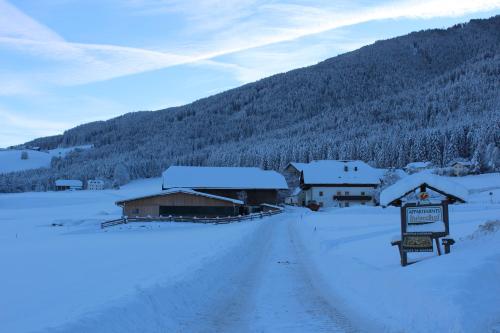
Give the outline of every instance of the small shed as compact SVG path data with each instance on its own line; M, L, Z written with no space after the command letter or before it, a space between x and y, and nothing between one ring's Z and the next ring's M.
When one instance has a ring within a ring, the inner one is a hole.
M74 190L82 190L83 188L83 182L80 180L63 179L59 179L55 181L56 189L57 191Z
M116 202L123 210L123 216L134 217L154 217L167 216L202 217L217 217L236 216L243 213L244 205L243 201L196 191L191 189L179 188L174 188L157 193L145 196L132 198Z
M407 177L406 177L381 192L380 199L380 204L385 207L390 205L397 206L401 206L406 198L411 197L412 193L415 196L417 192L424 192L428 189L439 195L445 196L449 203L460 202L466 202L468 195L468 190L462 186L448 179L448 178L428 173L418 173Z

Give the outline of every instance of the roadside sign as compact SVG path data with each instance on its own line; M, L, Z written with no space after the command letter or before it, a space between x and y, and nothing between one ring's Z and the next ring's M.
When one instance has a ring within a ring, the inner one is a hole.
M402 235L409 233L432 233L433 237L442 237L449 234L448 205L444 200L441 204L428 204L408 203L401 207L401 229Z
M413 252L434 252L434 242L439 255L441 255L441 249L439 243L439 238L449 235L449 226L448 203L444 201L439 204L433 204L429 203L423 204L421 202L407 203L401 207L401 240L392 244L398 244L400 252L402 266L408 265L408 253ZM449 247L448 249L446 253L449 253Z
M420 233L418 234L407 234L403 235L402 250L405 252L434 252L432 237L432 233Z

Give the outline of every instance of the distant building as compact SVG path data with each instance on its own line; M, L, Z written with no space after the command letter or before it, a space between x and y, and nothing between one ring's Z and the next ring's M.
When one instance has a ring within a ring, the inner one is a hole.
M78 180L59 179L55 181L56 189L57 191L74 190L81 190L83 189L83 185L82 181Z
M383 170L374 168L362 161L334 160L324 160L320 161L314 161L302 167L300 182L302 206L337 207L347 207L353 205L376 205L376 200L375 195L376 189L380 186Z
M470 161L455 161L449 164L452 167L454 176L464 176L470 173L471 171L474 167L474 163Z
M308 163L292 162L290 162L283 170L282 172L287 182L289 188L292 189L296 189L300 184L300 179L303 168L308 165Z
M87 189L90 190L103 190L105 184L103 180L88 180L87 183Z
M297 187L291 192L289 196L285 198L285 203L291 205L301 205L304 200L303 198L304 194L302 190L299 185L299 187Z
M432 162L426 161L424 162L414 162L407 164L407 165L404 169L408 174L412 174L428 169L432 168L433 166Z

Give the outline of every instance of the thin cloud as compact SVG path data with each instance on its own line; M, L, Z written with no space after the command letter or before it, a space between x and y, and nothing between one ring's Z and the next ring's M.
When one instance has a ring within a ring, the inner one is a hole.
M67 128L69 124L64 122L50 121L29 117L21 116L13 112L8 111L4 109L0 108L0 120L4 126L9 127L19 127L33 131L36 133L42 134L63 128Z
M187 1L173 0L132 0L135 6L144 5L144 10L157 11L168 9L185 13L190 20L194 20L211 33L207 36L198 36L193 43L183 49L183 53L153 50L114 45L75 43L66 41L58 34L34 20L3 0L0 0L0 43L22 52L26 52L49 59L60 65L58 69L46 72L42 69L34 74L41 82L45 81L56 84L73 85L100 81L128 75L211 59L224 55L236 53L294 40L347 26L375 20L406 18L423 18L457 16L469 13L490 10L500 7L500 0L453 1L449 0L401 1L366 7L347 5L333 7L322 2L314 6L309 2L305 5L276 2L269 4L255 0L245 0L236 5L220 0Z

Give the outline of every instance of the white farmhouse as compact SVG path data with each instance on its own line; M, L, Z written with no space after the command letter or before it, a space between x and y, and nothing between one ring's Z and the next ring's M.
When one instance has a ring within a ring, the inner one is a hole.
M316 204L322 207L347 207L353 205L376 205L375 192L381 181L383 170L374 168L361 161L346 161L325 160L321 161L314 161L306 165L302 166L300 181L300 186L303 193L301 205L306 206Z
M103 190L104 188L104 181L102 180L98 180L94 179L92 180L88 180L87 183L87 189L90 190Z

